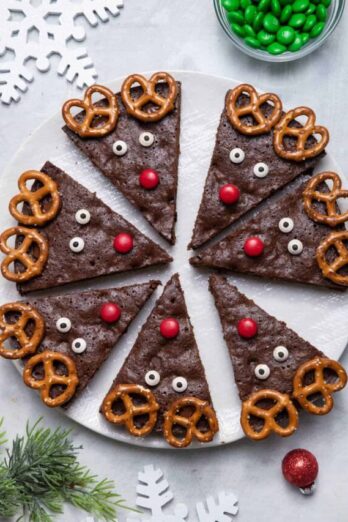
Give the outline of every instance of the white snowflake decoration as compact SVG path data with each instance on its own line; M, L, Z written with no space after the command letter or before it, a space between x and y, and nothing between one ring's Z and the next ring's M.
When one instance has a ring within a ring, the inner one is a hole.
M0 62L0 99L2 103L7 104L20 99L22 93L28 89L28 84L33 81L34 76L28 62L34 60L39 71L44 72L49 70L51 55L59 55L60 59L57 70L59 75L64 75L69 82L76 81L77 86L81 88L93 84L97 77L97 73L85 47L72 47L68 44L71 39L81 43L86 37L85 28L76 24L76 17L83 15L91 26L96 26L101 22L106 22L113 16L119 15L119 8L123 6L123 0L68 0L0 0ZM14 54L13 59L9 57L10 53Z
M230 522L232 517L238 513L238 501L234 494L221 492L218 496L218 501L216 502L211 496L206 499L206 508L203 503L198 503L196 506L198 516L200 522Z

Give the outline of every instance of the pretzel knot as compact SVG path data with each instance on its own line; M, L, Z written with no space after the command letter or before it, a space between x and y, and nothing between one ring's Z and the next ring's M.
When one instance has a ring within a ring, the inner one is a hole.
M303 193L305 211L311 219L317 222L326 224L333 227L343 223L348 220L348 211L343 214L340 213L337 207L337 200L340 198L348 198L348 190L341 190L342 182L339 176L333 172L323 172L313 177L308 183ZM333 185L331 190L327 192L324 192L317 190L320 185L327 180L333 181ZM313 205L313 201L318 201L326 204L326 214L316 209Z
M276 95L272 93L266 93L259 96L254 87L248 84L242 84L229 92L226 101L226 109L228 117L232 125L241 133L247 135L258 135L270 132L279 120L282 113L282 104L280 98ZM262 109L262 105L270 101L273 105L272 113L267 118ZM241 106L237 106L238 99L245 92L249 97L249 103ZM250 115L252 116L256 123L249 125L241 120L241 117Z
M102 405L102 413L108 421L117 425L125 425L131 434L138 437L143 437L151 433L157 421L159 406L152 392L142 386L134 384L119 384L112 390L108 394L105 398ZM124 412L118 414L114 412L114 407L119 400L122 403ZM136 418L144 415L148 419L140 428L136 424ZM137 406L136 402L137 398L142 400Z
M24 282L42 273L42 271L48 259L48 244L45 238L36 230L18 226L5 230L0 236L0 250L7 255L3 260L1 264L1 272L6 279L16 282ZM23 237L23 241L17 246L12 248L8 246L7 242L12 236ZM10 266L13 262L18 262L24 267L24 271L11 271ZM35 259L30 253L32 250L35 254Z
M298 413L288 394L283 394L275 390L267 389L262 389L252 394L242 405L241 422L242 427L246 435L253 440L261 440L267 438L272 432L284 437L292 435L298 427ZM286 411L288 416L288 423L286 427L282 427L277 421L277 417L282 411ZM263 427L258 431L252 426L251 417L263 420ZM257 404L264 400L271 400L274 404L269 409Z
M183 448L189 445L194 437L200 442L209 442L213 440L214 436L218 431L218 423L215 412L209 403L194 397L185 397L174 402L169 409L164 415L164 426L163 430L165 438L169 444L177 448ZM182 426L186 431L185 436L181 438L176 437L173 432L174 426ZM201 419L205 419L208 423L209 429L203 430L198 427L198 424ZM180 413L187 408L193 409L193 413L187 417Z
M47 350L31 357L25 366L23 374L24 383L31 388L40 390L42 401L49 407L54 407L61 406L72 398L74 394L79 381L77 375L76 367L74 361L68 356L60 353ZM43 365L43 370L44 374L42 379L36 379L34 375L34 370L39 365ZM63 387L63 391L55 397L51 396L52 387L59 385ZM58 374L56 366L58 364L63 365L67 371L67 375Z
M54 180L42 172L31 170L23 173L18 180L18 185L20 193L13 197L10 202L9 207L10 212L13 217L22 224L27 225L43 225L57 216L60 206L60 198L57 186ZM40 182L42 186L38 190L34 191L27 188L26 183L30 180L34 180ZM23 202L29 205L31 211L31 215L27 215L18 210L18 205ZM49 207L47 211L42 206L42 200L49 196Z
M123 103L128 113L138 119L144 122L156 122L160 120L174 109L177 92L177 84L174 78L169 74L165 72L157 72L148 80L143 76L138 74L130 75L124 82L121 89L121 95ZM155 90L160 81L168 85L168 93L164 97ZM131 91L132 86L137 83L140 85L143 92L137 99L133 97ZM154 104L159 109L146 111L147 104Z
M323 276L340 285L348 286L348 272L345 274L338 272L343 268L348 266L348 230L340 231L331 232L321 243L317 249L316 254L317 262L322 272ZM327 258L328 251L331 251L332 247L338 255L334 259L333 261L329 261Z
M20 302L2 305L0 308L0 355L8 359L20 359L30 354L35 353L44 335L45 324L43 319L39 313L31 306ZM4 346L4 342L9 339L15 339L19 346L19 348L13 350ZM33 325L31 334L27 333L26 328L31 322ZM8 314L14 315L14 322L8 322Z
M96 84L89 87L86 91L83 100L77 99L71 99L65 102L62 108L62 115L67 126L75 133L82 137L101 137L113 131L116 126L119 115L119 109L116 95L109 88ZM93 104L92 97L94 93L100 93L105 99L108 105L98 104ZM84 110L84 115L79 115L76 119L71 113L72 107L78 107ZM97 125L93 126L97 121Z
M321 357L317 357L302 364L298 369L295 375L293 387L294 387L293 396L305 410L313 414L322 415L329 413L334 405L334 402L331 394L344 388L347 382L347 375L343 367L336 361ZM333 383L326 382L324 371L329 369L336 374L337 378ZM322 405L316 405L314 401L310 400L311 396L313 398L316 394L320 395L323 401ZM305 378L310 373L314 373L314 380L309 384L305 384Z
M273 145L276 153L281 157L288 160L300 161L317 156L323 151L329 140L329 133L326 127L315 125L316 119L314 111L307 107L297 107L284 115L275 128L273 139ZM296 145L294 150L286 149L284 145L284 136L292 137L296 139ZM300 116L307 116L307 121L302 127L290 126L290 123ZM310 137L314 137L315 134L320 136L320 141L315 140L310 147L308 141Z

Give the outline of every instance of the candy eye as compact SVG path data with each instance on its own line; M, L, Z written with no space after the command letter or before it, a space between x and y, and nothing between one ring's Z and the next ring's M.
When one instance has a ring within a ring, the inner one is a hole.
M160 375L157 371L153 370L151 370L147 372L145 376L145 381L147 385L151 386L155 386L159 384L160 382Z
M254 175L259 178L263 178L267 176L269 172L269 168L268 165L262 162L258 163L254 166L253 171Z
M240 148L235 148L231 150L229 156L231 162L237 164L239 164L243 162L245 158L245 152Z
M87 344L85 340L82 338L76 338L72 343L72 349L75 353L79 354L83 353L86 349L87 348Z
M79 237L75 237L71 239L69 243L69 247L74 253L78 253L82 251L84 249L85 243L83 239Z
M288 250L290 254L294 255L298 255L302 253L303 249L303 245L301 241L297 239L292 239L294 240L289 241L288 246Z
M258 364L255 368L254 372L256 377L261 380L265 380L269 377L270 373L270 371L269 367L265 364Z
M72 325L70 319L65 317L60 317L56 322L56 327L58 331L62 333L66 333L70 331Z
M289 352L287 348L284 346L277 346L273 351L273 356L276 361L281 362L285 361L287 360L289 356Z
M284 233L289 233L293 230L294 226L294 222L291 218L287 217L283 217L279 222L278 226L280 231Z
M128 149L128 148L127 144L123 141L121 140L117 140L117 141L113 143L112 147L114 154L118 156L122 156L126 154Z
M89 223L91 218L90 212L88 210L84 209L80 209L76 212L75 217L75 219L78 224L85 225Z
M139 144L145 147L149 147L153 145L155 139L154 135L150 132L142 132L139 137Z
M173 379L172 384L173 390L179 393L185 392L184 391L187 389L188 385L187 380L183 377L177 377Z

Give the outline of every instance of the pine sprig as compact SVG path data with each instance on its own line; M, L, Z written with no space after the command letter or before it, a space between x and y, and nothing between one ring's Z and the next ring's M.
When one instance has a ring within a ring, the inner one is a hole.
M70 503L76 507L84 510L98 519L110 522L117 520L117 508L126 508L122 499L113 491L114 483L105 479L101 481L85 467L80 465L77 459L78 453L82 447L74 445L70 438L71 431L59 428L54 431L41 427L41 419L31 427L27 425L25 437L17 436L12 443L12 448L6 452L6 456L0 467L0 516L10 517L20 513L29 518L30 522L52 522L54 514L59 514L63 512L64 503Z

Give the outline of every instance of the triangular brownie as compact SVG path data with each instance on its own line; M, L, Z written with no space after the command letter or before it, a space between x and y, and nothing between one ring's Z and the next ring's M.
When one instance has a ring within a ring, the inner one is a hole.
M205 248L198 254L190 259L191 264L198 266L203 266L230 270L236 272L246 273L272 279L280 279L334 288L345 288L324 277L316 259L316 252L319 245L328 235L332 230L328 225L317 223L310 219L304 209L303 198L303 191L310 177L306 176L298 179L286 187L271 200L256 209L233 227L231 233L213 245ZM255 251L248 253L248 239ZM343 271L348 274L348 267L344 267ZM334 253L330 252L330 256L335 257Z
M153 227L166 239L171 243L175 244L176 200L178 171L180 127L181 84L177 82L177 93L174 109L158 122L143 122L128 114L122 102L120 93L116 93L120 112L116 128L106 136L95 138L83 138L71 131L67 126L63 127L64 131L73 142L100 170L132 204L138 208ZM159 179L158 185L144 187L139 180L140 174L149 169L155 171ZM155 89L160 95L165 96L167 89L166 83L159 83ZM120 141L122 155L116 155L112 146ZM138 97L141 91L139 86L131 89L133 97ZM143 137L149 137L154 140L151 146L144 145Z
M328 413L333 406L331 393L344 387L347 379L345 371L337 362L328 360L323 353L302 338L282 322L270 315L241 293L222 276L211 275L209 283L221 321L224 336L232 362L240 398L243 403L242 410L242 425L248 436L255 439L265 438L270 432L278 429L262 412L266 411L278 401L279 409L274 412L274 421L277 422L279 416L287 411L289 424L293 420L292 427L288 428L280 425L278 434L285 436L290 435L297 427L297 413L292 400L298 403L311 413L320 414ZM324 398L323 404L312 403L313 396ZM270 397L262 393L271 389ZM271 395L274 391L280 394L279 398ZM323 381L319 382L321 373ZM260 411L254 408L259 405Z
M173 259L158 245L143 234L121 216L112 210L95 195L54 165L47 162L41 170L57 183L61 201L61 206L57 215L52 221L38 229L42 235L48 240L48 259L41 274L28 281L17 284L21 295L36 290L49 288L104 275L122 272L159 264L164 264L169 262ZM133 246L129 252L121 253L116 250L113 245L115 237L121 234L127 234L133 239ZM87 223L77 217L77 211L86 211ZM73 250L70 244L73 240L81 243L82 250L77 249ZM33 190L38 188L37 182L34 183Z
M153 431L162 432L168 443L176 447L186 447L194 437L204 443L212 440L218 428L216 417L213 409L208 385L199 354L178 274L175 274L166 285L162 294L140 332L135 344L103 402L102 411L107 420L116 424L124 424L134 436L145 436ZM137 412L131 410L141 407ZM145 402L145 410L141 410Z
M246 135L241 133L231 125L224 107L217 132L214 151L206 180L202 198L189 248L198 248L241 217L271 195L301 174L312 170L323 155L300 162L296 162L283 159L277 155L273 147L273 131L259 135ZM239 199L232 203L224 203L220 197L220 189L229 184L236 186L239 191ZM266 116L273 110L270 104L265 104L264 111ZM239 102L241 106L247 99L246 95L241 95ZM253 120L251 116L244 116L246 125ZM227 99L231 90L225 95Z

